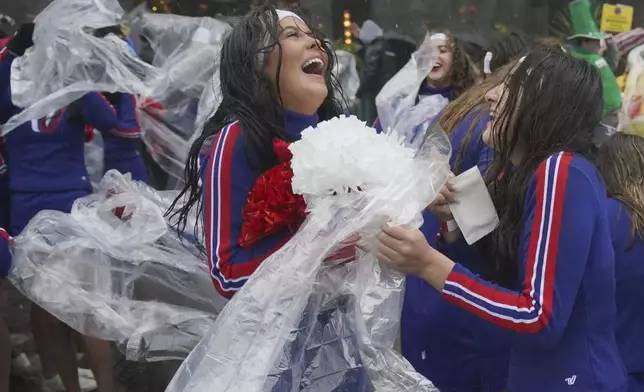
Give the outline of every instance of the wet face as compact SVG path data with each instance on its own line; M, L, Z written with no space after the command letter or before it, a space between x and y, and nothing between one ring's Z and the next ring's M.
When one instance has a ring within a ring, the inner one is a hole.
M321 48L320 42L311 36L311 31L303 21L294 17L286 17L280 21L280 27L278 33L278 39L282 49L281 66L279 77L279 90L285 108L302 114L309 115L315 114L326 97L328 93L326 78L328 63L328 56ZM266 75L276 86L280 51L276 45L267 56L265 68Z
M442 87L450 85L452 83L451 74L453 59L453 51L446 39L441 38L437 39L432 39L432 44L436 47L438 54L437 62L428 75L429 82L434 87Z
M507 103L507 87L505 83L501 83L485 93L485 98L490 107L491 120L488 123L487 127L482 136L484 143L493 148L494 148L494 140L497 139L495 132L499 132L500 127L497 122L498 118L504 110Z

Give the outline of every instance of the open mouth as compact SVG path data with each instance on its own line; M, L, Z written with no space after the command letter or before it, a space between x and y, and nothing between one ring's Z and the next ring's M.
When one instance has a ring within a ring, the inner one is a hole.
M432 69L431 71L434 72L439 70L443 67L442 66L441 64L436 64Z
M319 58L314 58L306 61L302 66L302 71L306 74L310 75L323 76L325 69L325 65L323 60Z

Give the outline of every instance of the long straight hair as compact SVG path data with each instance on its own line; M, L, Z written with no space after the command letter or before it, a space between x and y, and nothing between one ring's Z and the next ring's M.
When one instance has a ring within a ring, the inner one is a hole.
M494 87L501 83L507 75L513 64L508 64L495 72L489 77L479 82L447 105L441 114L439 122L440 127L450 136L458 125L478 109L462 142L454 166L453 170L456 175L460 174L460 165L467 150L465 147L470 143L473 131L476 124L489 114L489 106L485 99L485 94Z
M277 164L277 159L272 148L272 139L277 138L289 141L284 131L285 125L285 113L280 92L280 82L282 58L282 47L278 39L280 30L279 20L275 7L270 5L264 5L254 9L237 23L224 41L221 51L220 68L221 103L213 116L208 119L199 136L191 146L185 172L185 186L171 207L168 213L177 218L177 230L183 233L191 210L196 207L201 215L202 207L202 187L200 183L200 157L203 149L208 149L209 141L231 122L239 121L248 156L253 158L249 163L260 173ZM342 91L332 74L336 61L335 54L328 41L317 32L311 34L317 38L321 49L328 55L328 63L325 77L329 93L317 111L320 120L327 120L342 113L340 101L333 94ZM272 50L278 50L278 61L275 84L265 74L264 67L265 59ZM184 201L184 205L175 210Z
M526 194L530 180L541 163L551 155L563 151L589 156L592 146L592 135L601 118L603 101L603 89L597 68L586 61L545 49L537 49L521 60L504 80L505 89L501 100L506 102L494 124L492 139L495 156L487 177L491 180L490 189L500 220L498 227L491 235L490 260L496 260L495 280L507 287L513 287L517 284L520 238L524 230ZM521 152L520 162L513 163L511 159L517 152Z
M608 196L619 201L628 208L631 222L631 234L630 243L631 247L636 237L644 238L644 138L634 135L620 133L613 136L602 145L597 156L596 163L606 183Z

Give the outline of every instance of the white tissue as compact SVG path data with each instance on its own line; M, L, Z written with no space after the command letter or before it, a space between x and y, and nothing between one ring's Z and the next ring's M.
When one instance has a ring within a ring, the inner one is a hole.
M464 172L450 181L455 191L455 196L457 203L448 205L467 243L471 245L479 240L494 230L498 224L499 219L493 203L484 181L478 167L474 167Z

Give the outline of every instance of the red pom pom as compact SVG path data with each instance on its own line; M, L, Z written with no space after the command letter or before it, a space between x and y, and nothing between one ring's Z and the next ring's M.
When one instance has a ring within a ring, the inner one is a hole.
M277 156L279 162L282 163L289 161L289 163L292 158L292 153L288 148L291 144L281 139L274 138L273 141L273 149Z
M248 249L267 237L286 229L294 232L304 221L306 217L306 204L302 196L293 194L291 182L294 175L290 165L292 154L288 148L291 143L275 138L273 142L273 149L280 164L270 169L258 177L254 186L249 193L243 212L243 222L239 242L242 247Z
M243 219L242 230L239 240L240 246L246 249L250 248L263 239L282 230L287 229L293 232L302 224L306 217L306 204L302 196L293 194L291 184L293 173L288 160L262 174L257 180L254 187L249 193L243 212Z

